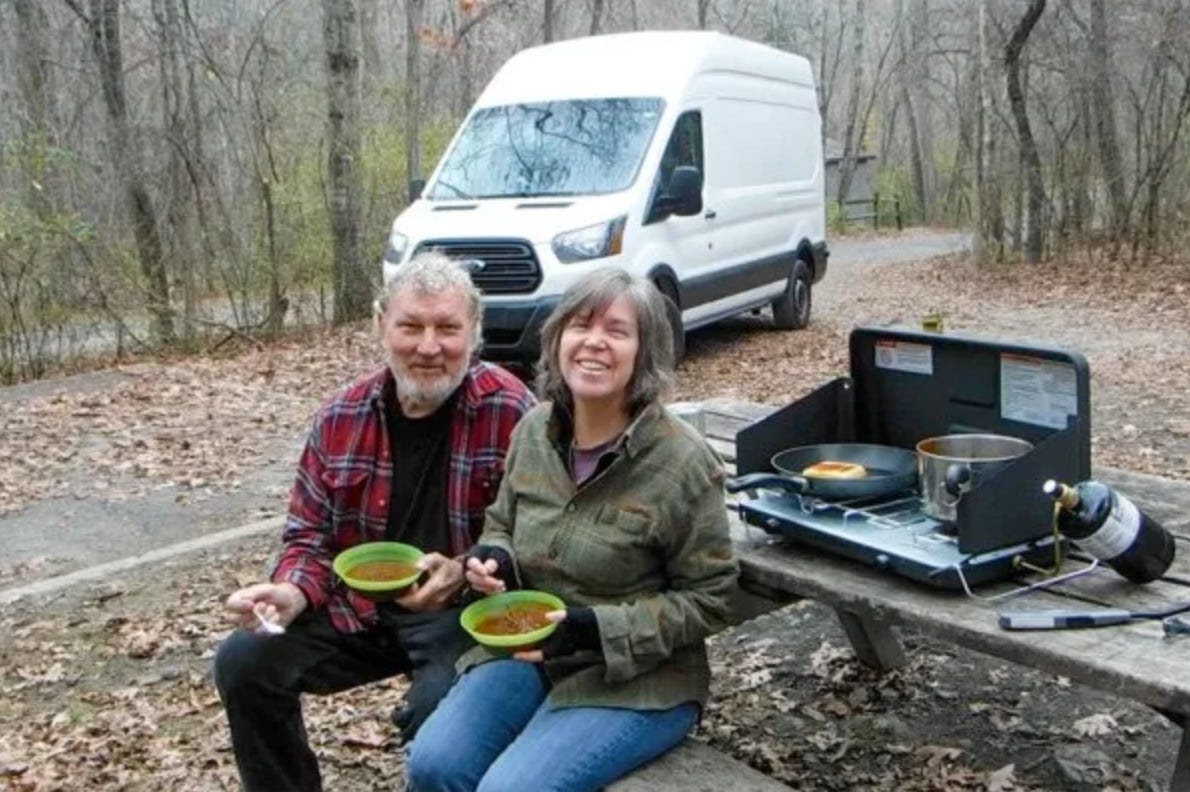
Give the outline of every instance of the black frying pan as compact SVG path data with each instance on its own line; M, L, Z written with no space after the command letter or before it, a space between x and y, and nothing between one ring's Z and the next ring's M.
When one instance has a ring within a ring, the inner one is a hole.
M732 493L763 487L777 488L822 498L835 499L884 496L916 487L918 482L918 460L915 451L892 446L854 443L839 443L798 447L779 452L770 460L775 473L754 473L728 479L725 485L727 491ZM847 462L864 466L867 471L866 477L853 479L816 478L802 475L802 470L821 461Z

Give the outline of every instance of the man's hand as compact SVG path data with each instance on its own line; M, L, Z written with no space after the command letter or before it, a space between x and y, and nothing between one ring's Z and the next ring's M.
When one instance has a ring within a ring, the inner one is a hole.
M303 592L296 585L286 582L279 583L261 583L248 586L231 594L226 601L225 607L232 621L242 627L252 630L260 630L261 626L257 616L280 627L286 627L301 613L307 608L308 602Z
M464 583L462 563L438 553L428 553L419 560L418 566L426 573L403 594L394 600L408 611L422 612L443 610L451 605Z
M487 545L474 545L466 556L466 579L471 588L483 594L491 594L500 593L516 586L513 562L508 553L499 547Z

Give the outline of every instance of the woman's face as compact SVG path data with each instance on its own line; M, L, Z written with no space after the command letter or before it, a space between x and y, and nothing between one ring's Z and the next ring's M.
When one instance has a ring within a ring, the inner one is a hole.
M624 408L626 404L626 390L633 373L639 342L639 326L636 312L625 296L619 296L601 312L580 312L571 317L563 328L559 343L559 361L562 377L576 402L606 402Z

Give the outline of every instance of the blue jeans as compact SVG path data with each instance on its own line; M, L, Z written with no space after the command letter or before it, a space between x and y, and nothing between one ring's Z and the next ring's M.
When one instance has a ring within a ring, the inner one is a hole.
M543 792L578 792L598 790L677 745L695 725L699 707L691 701L668 710L650 711L602 707L551 709L545 699L549 688L538 666L509 658L478 665L460 677L409 746L406 765L409 789L415 792L520 792L527 789Z

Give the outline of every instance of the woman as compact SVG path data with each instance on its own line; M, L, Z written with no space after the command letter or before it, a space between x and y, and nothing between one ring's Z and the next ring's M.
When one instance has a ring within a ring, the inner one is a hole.
M663 298L650 283L612 268L589 275L569 289L543 327L539 387L548 401L526 415L514 431L501 490L487 513L484 533L467 560L467 581L482 594L520 587L551 591L569 605L549 615L559 628L536 650L498 658L478 646L459 661L465 670L409 748L407 767L412 790L596 790L677 745L695 724L709 691L709 668L704 639L725 624L738 571L729 539L721 463L696 431L669 413L659 400L672 375L672 340Z

